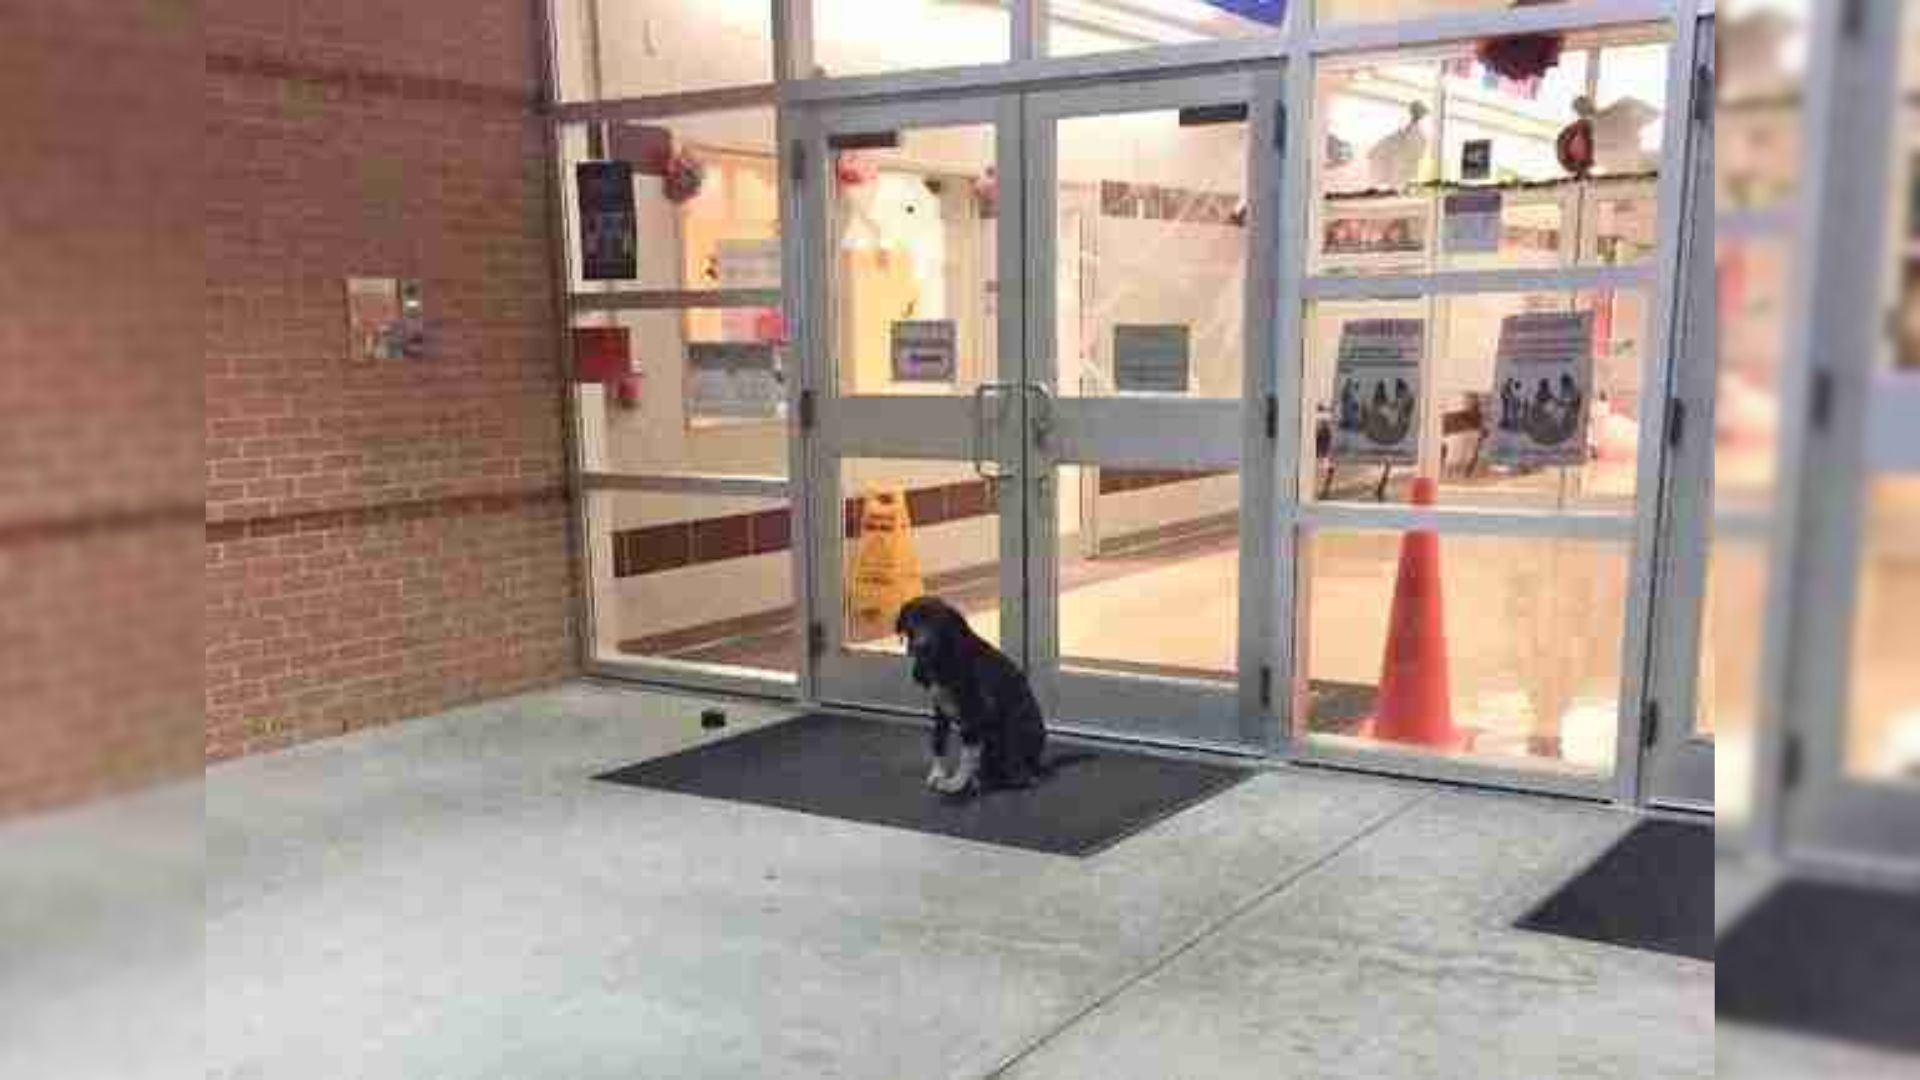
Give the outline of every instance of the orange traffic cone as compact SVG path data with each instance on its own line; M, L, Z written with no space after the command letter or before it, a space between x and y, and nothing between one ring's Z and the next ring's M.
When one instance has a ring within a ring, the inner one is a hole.
M1403 536L1375 715L1363 732L1372 738L1447 751L1461 750L1465 742L1453 726L1450 708L1449 665L1443 618L1439 537L1432 531L1412 531ZM1421 476L1413 481L1411 500L1415 506L1431 506L1436 498L1435 480Z

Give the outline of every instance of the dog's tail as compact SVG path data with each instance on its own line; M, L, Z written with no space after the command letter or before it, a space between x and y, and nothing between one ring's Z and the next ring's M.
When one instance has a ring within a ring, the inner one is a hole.
M1055 755L1040 763L1037 770L1039 776L1043 778L1051 777L1064 768L1094 760L1100 755L1090 751L1075 751Z

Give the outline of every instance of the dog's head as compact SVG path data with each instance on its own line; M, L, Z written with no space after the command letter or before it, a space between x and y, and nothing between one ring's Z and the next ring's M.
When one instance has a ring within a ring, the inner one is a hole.
M921 686L931 686L937 683L950 684L962 661L962 650L973 635L961 612L937 597L923 596L908 602L900 609L895 628L913 662L912 677Z

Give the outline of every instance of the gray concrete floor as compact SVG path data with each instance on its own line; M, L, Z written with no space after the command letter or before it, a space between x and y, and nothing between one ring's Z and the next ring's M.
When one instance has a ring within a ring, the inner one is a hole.
M1512 931L1508 922L1632 825L1630 816L1603 808L1296 769L1265 774L1088 860L1074 860L588 781L592 772L699 743L698 700L576 684L216 768L205 788L204 955L143 941L130 917L86 919L46 890L0 908L0 934L40 933L25 970L58 968L56 943L88 935L99 1031L132 1031L138 1068L118 1069L107 1039L50 1071L38 1057L91 1028L0 966L0 1015L40 1026L13 1070L0 1036L0 1075L419 1080L657 1078L1074 1078L1711 1077L1715 1063L1711 965ZM152 824L169 794L0 831L0 896L24 880L12 853L63 847L93 856L59 868L75 883L117 873L103 857L116 820ZM146 892L198 911L179 885L202 867L163 859L146 876L176 884ZM734 705L735 730L786 714Z

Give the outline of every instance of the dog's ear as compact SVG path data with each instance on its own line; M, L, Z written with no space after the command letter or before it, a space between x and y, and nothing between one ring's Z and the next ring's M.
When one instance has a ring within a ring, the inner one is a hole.
M906 637L910 635L914 626L925 618L927 597L916 597L903 604L897 615L894 629L897 636Z

